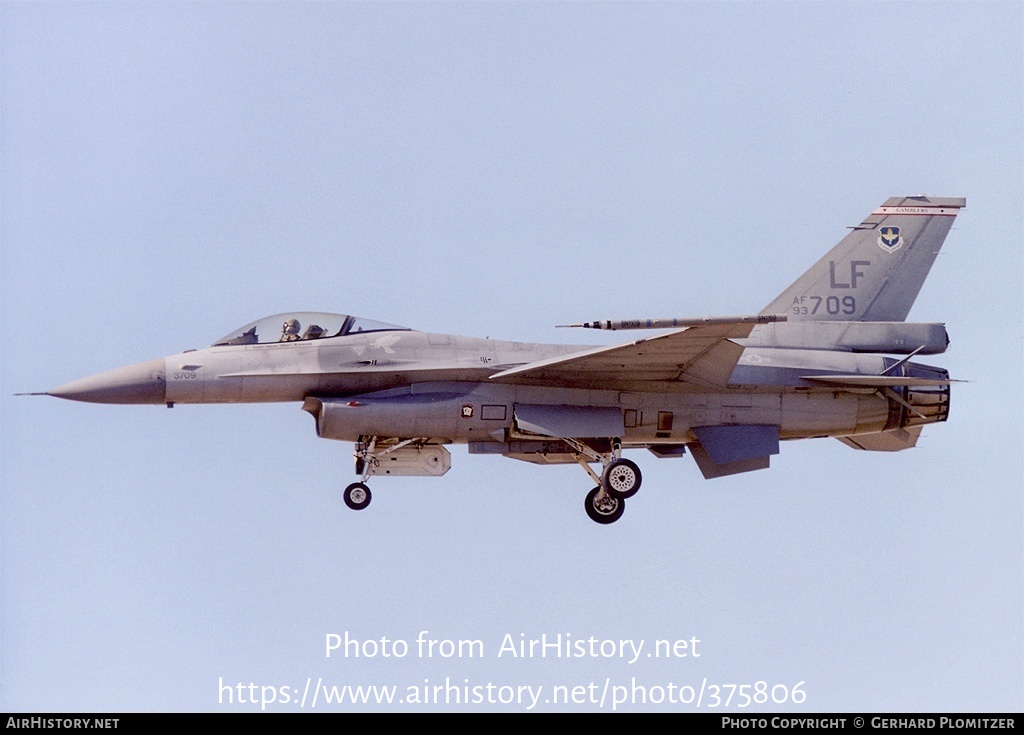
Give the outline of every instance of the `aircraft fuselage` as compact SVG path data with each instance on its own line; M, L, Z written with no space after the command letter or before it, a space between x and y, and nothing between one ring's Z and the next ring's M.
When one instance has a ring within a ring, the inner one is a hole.
M684 378L672 384L621 381L616 390L507 383L489 377L509 367L593 349L587 346L525 343L417 332L405 330L351 335L314 341L207 347L85 378L50 392L60 397L104 403L198 404L306 401L311 396L328 402L332 411L306 409L318 418L318 431L322 437L354 442L367 435L429 437L441 443L507 442L526 437L515 421L517 405L574 406L619 411L622 446L681 445L695 441L693 427L727 425L778 425L780 439L874 433L927 422L872 388L842 389L815 384L805 378L815 374L879 375L897 360L877 355L803 349L745 348L726 387L716 390ZM909 363L901 367L907 375L945 376L944 371ZM913 391L904 388L900 397L913 403Z

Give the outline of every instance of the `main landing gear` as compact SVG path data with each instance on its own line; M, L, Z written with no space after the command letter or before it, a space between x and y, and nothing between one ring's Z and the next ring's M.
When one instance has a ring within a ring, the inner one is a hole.
M585 511L590 519L601 524L609 524L618 520L625 511L625 500L610 494L598 485L586 495L585 502Z
M639 490L642 481L642 477L639 467L633 462L627 459L619 458L613 460L606 465L601 477L601 484L605 489L623 499L631 497Z
M590 519L601 524L612 524L621 517L625 509L625 501L637 493L642 483L642 475L638 466L630 460L621 457L621 443L616 438L612 443L610 453L599 453L583 443L576 440L565 440L576 452L577 461L590 476L599 484L587 494L585 501L585 509ZM592 462L602 462L603 470L599 477L588 464L588 460Z

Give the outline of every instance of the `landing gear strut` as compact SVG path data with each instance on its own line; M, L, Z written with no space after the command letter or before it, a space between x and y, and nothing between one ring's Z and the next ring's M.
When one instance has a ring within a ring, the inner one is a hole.
M354 449L355 469L357 475L361 475L361 480L347 486L343 492L343 500L348 507L353 510L363 510L370 504L372 497L369 487L365 484L367 479L373 474L375 468L379 465L378 454L375 450L378 437L371 437L368 443L363 441L357 442Z
M362 437L356 442L354 450L355 470L360 477L360 481L351 484L343 491L343 500L350 509L357 510L365 509L370 503L372 497L371 492L366 483L368 478L378 473L381 464L380 459L385 456L410 445L426 442L426 438L412 438L398 441L384 438L385 448L378 448L378 436Z
M618 438L611 440L611 452L602 453L575 439L564 439L575 450L577 461L598 485L587 494L585 501L585 508L589 517L596 522L603 524L613 523L621 517L625 508L625 500L636 494L642 484L642 475L638 466L633 462L621 457L621 442ZM591 468L587 462L600 462L604 469L599 477Z

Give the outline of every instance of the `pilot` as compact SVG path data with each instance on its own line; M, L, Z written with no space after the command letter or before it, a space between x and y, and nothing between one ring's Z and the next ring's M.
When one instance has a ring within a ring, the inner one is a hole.
M292 318L284 321L282 328L282 334L279 341L286 342L299 340L300 323L296 319Z

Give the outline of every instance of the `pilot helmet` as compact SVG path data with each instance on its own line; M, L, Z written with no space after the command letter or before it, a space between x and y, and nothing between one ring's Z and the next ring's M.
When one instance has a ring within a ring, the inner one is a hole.
M283 323L282 332L285 335L297 335L300 328L300 323L295 318L290 318Z

